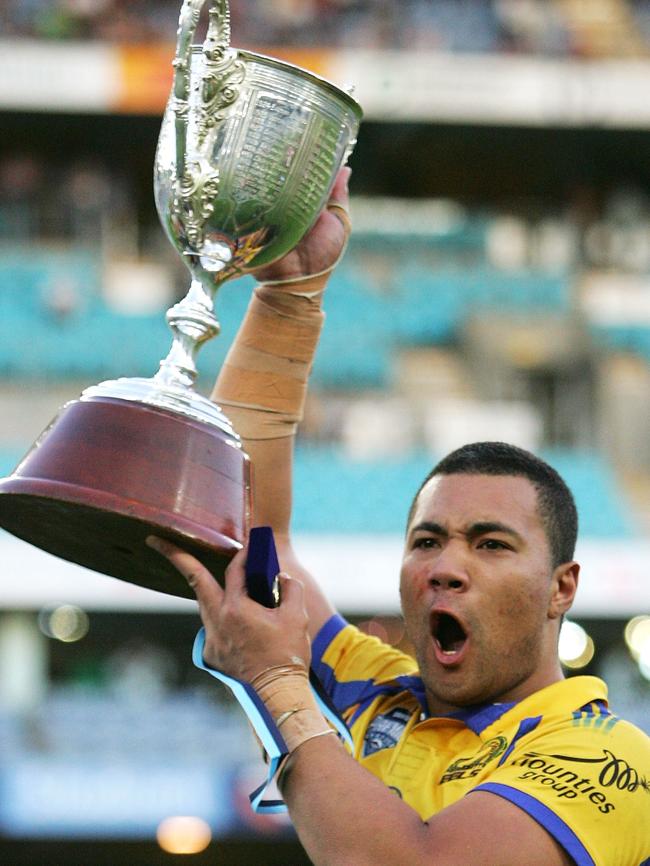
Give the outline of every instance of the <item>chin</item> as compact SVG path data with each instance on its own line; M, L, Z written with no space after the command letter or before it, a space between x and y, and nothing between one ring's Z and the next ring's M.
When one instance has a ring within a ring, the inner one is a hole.
M436 700L453 707L464 708L489 702L490 698L486 696L481 692L464 690L437 690L431 693Z
M431 678L424 681L426 692L434 702L448 705L454 707L463 708L488 701L490 697L484 697L485 689L479 689L466 683L441 682L439 677Z
M458 678L453 676L445 677L434 676L425 681L426 690L435 701L455 707L462 708L498 701L500 697L508 688L502 684L496 683L478 682L470 682L458 672Z

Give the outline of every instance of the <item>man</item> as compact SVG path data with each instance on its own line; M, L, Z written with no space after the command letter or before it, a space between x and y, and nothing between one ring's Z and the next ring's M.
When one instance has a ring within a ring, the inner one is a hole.
M322 318L320 303L327 277L342 249L347 231L347 169L338 178L331 201L312 231L291 254L259 276L263 280L217 382L214 393L242 435L255 471L254 523L274 526L282 569L280 607L270 611L247 598L243 574L244 550L232 561L223 590L195 559L165 542L151 541L185 576L196 593L205 629L204 664L252 685L267 708L290 751L279 784L301 841L315 866L570 866L650 866L650 740L641 732L610 713L604 683L587 676L564 681L557 653L558 630L577 588L579 565L572 559L577 523L572 496L556 472L532 455L501 443L478 443L455 452L435 468L418 493L409 516L400 580L403 615L418 662L347 625L335 612L292 551L289 532L292 446ZM355 743L352 757L332 733L313 697L306 677L310 661L351 729Z

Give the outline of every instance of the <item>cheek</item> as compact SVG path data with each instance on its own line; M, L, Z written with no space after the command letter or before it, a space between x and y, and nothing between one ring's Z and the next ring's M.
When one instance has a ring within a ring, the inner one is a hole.
M543 587L541 581L525 582L520 580L515 584L519 588L502 596L496 608L500 619L507 621L515 628L519 624L536 622L542 618L546 610L548 600Z
M415 585L411 587L411 597L413 602L417 604L421 602L425 595L427 590L426 582L421 581L416 583Z
M418 605L423 599L426 594L428 587L428 581L424 575L418 575L417 569L408 568L405 566L402 570L400 577L400 594L403 606L414 605Z

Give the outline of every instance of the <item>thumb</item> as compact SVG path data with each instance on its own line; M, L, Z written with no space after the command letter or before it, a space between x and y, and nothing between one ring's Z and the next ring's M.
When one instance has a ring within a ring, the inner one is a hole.
M348 166L344 166L339 172L335 180L330 197L330 200L346 206L349 204L349 195L348 188L349 180L353 170Z
M282 571L278 576L279 587L280 591L280 603L283 608L290 611L305 612L304 585L299 579L293 578Z

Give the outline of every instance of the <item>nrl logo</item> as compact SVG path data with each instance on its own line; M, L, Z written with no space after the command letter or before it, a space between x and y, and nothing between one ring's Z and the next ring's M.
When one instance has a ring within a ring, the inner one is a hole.
M440 784L450 781L474 777L489 763L504 753L509 742L502 736L497 736L484 743L479 751L473 757L460 758L453 762L446 770L440 780Z
M408 724L412 714L410 710L399 707L375 718L370 725L364 739L363 758L381 750L395 747L401 737L403 732Z

